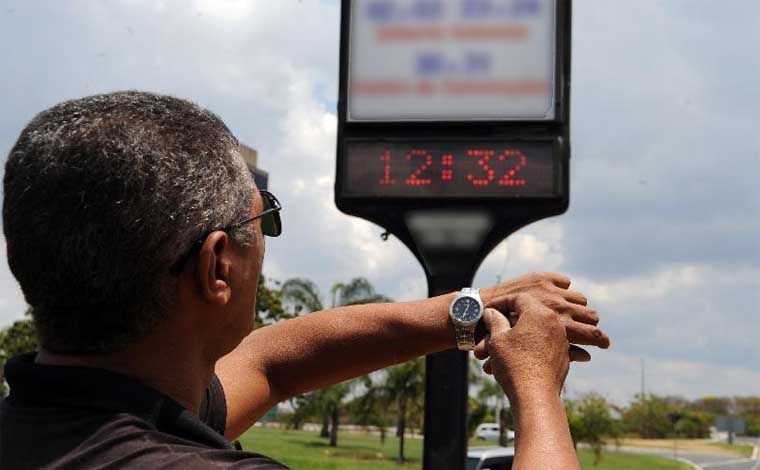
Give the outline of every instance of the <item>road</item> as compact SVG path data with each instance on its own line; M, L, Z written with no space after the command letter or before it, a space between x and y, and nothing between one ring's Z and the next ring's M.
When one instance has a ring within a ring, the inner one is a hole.
M724 455L703 454L678 452L676 457L697 466L697 468L707 470L711 469L726 470L760 470L760 460L755 460L748 458L733 457ZM619 448L611 447L608 450L643 454L660 456L669 458L673 458L674 454L672 450L630 447L623 446ZM742 443L753 445L757 445L758 441L755 439Z
M756 447L760 446L760 438L750 437L735 437L735 443L739 444L743 444L752 445Z

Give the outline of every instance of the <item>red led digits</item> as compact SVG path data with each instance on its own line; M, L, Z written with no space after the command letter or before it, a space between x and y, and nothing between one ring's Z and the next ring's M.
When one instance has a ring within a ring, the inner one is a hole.
M473 149L467 151L467 156L472 157L479 157L478 164L485 172L485 178L477 178L471 173L467 173L467 178L474 186L487 186L495 179L495 172L488 164L489 160L496 153L492 150L471 150Z
M380 181L380 185L390 185L396 183L391 177L391 153L389 149L381 155L380 160L384 162L384 172L383 177Z
M511 187L516 186L526 186L526 179L513 179L516 174L527 164L527 158L522 151L509 149L500 154L498 160L501 161L513 161L515 164L505 173L503 177L498 180L498 185Z
M433 156L425 150L421 149L413 149L405 156L406 160L411 160L415 157L419 156L424 158L424 162L415 170L409 175L405 181L407 185L416 186L424 186L432 184L432 179L428 178L420 178L423 172L431 166L433 162Z
M467 149L455 146L452 150L435 149L436 158L429 150L414 147L405 154L404 161L392 162L392 148L379 149L381 153L379 159L383 164L381 173L375 177L380 186L395 186L397 182L393 177L392 164L402 166L395 171L409 174L403 181L405 186L435 186L437 191L442 191L446 187L445 191L461 191L471 187L470 191L486 194L498 192L495 186L491 189L487 188L496 181L496 186L516 188L528 186L526 178L519 177L528 164L527 156L520 150L508 148L497 154L494 149L481 148ZM464 178L455 179L455 174L466 174ZM461 152L465 158L455 159L455 155L459 156ZM479 168L473 168L475 161ZM435 164L440 164L440 174L438 168ZM435 174L426 174L430 170Z
M453 154L444 154L441 159L442 170L441 171L441 181L453 181Z

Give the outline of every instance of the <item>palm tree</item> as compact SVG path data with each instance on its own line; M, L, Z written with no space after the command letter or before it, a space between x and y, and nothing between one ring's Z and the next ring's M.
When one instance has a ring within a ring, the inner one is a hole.
M420 357L402 364L388 368L384 386L388 404L394 403L398 411L397 432L399 439L399 462L405 462L405 433L408 415L414 407L419 408L423 406L424 388L424 373L425 369L424 362Z
M296 314L313 312L323 310L324 307L317 287L311 280L300 278L293 278L285 281L281 287L281 292L282 300L294 309Z
M367 375L358 379L363 387L365 391L351 402L351 413L355 423L364 426L374 426L378 428L380 433L380 441L381 445L385 445L387 418L388 411L387 400L384 389L376 385L373 380L371 375Z
M318 287L312 281L302 278L292 278L285 281L282 285L280 290L282 301L294 310L294 314L307 313L324 310L324 307L319 292ZM319 410L322 415L322 427L320 433L320 437L329 437L329 419L327 397L318 391L303 395L299 400L300 408L307 410Z
M306 395L312 406L320 410L322 417L322 427L320 437L330 437L330 446L336 447L340 413L340 409L345 398L357 382L352 380L324 388ZM296 314L307 313L324 310L324 305L317 286L311 280L300 278L294 278L286 281L282 284L281 291L282 301L287 305L291 306ZM330 291L332 299L331 307L369 303L386 302L391 300L375 292L374 288L367 279L359 277L351 280L347 283L335 283Z
M396 433L399 440L399 462L405 462L405 435L409 422L415 420L420 421L424 407L424 392L425 372L424 361L421 357L414 360L376 372L360 379L364 388L364 393L353 401L352 406L354 416L359 424L379 426L381 443L385 441L385 427L387 423L386 418L391 411L397 412Z
M355 384L355 382L351 380L327 387L324 391L326 405L325 410L325 414L329 416L330 420L329 445L332 447L337 447L337 436L339 424L340 410L344 400Z
M256 300L256 313L255 317L256 321L256 327L259 328L283 320L293 318L295 315L285 309L282 303L282 294L276 287L280 284L274 280L275 287L268 287L266 277L262 274L259 279L258 290Z
M361 304L388 302L392 301L391 299L375 292L374 288L367 279L359 277L353 279L347 283L335 283L331 289L333 307Z

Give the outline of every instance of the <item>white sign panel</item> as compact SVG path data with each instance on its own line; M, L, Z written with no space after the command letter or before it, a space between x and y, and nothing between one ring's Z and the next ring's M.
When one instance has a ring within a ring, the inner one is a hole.
M552 120L555 116L555 89L556 0L353 0L351 10L348 92L348 121Z

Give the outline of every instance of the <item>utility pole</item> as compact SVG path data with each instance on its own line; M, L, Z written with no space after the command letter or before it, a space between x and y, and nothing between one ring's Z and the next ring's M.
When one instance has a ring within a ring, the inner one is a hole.
M646 390L645 385L645 362L644 358L640 358L641 366L641 391L640 391L642 399L645 397Z

